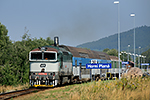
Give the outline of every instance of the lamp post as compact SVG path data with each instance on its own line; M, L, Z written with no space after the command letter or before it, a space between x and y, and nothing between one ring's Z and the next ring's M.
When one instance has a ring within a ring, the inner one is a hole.
M146 61L146 56L144 56L144 64Z
M124 61L124 53L125 52L121 51L121 57L123 53L123 63Z
M135 54L136 58L140 55L136 54L136 56ZM138 66L137 63L136 66Z
M138 58L138 66L140 69L140 57L139 55ZM142 47L139 47L139 54L140 56L140 48Z
M144 56L144 63L146 63L146 56ZM148 66L150 65L147 65L147 73L148 71Z
M142 56L140 55L139 54L140 63L140 67L141 69L141 65L142 61L141 63L142 59L140 57Z
M129 53L129 54L131 58L131 62L133 60L132 57L132 53Z
M136 64L135 55L135 14L132 14L129 16L134 17L134 64L135 62ZM135 64L134 65L135 68Z
M124 62L126 58L125 59L124 54L127 54L126 51L122 51L121 54L123 54L123 62Z
M118 4L118 53L119 63L118 61L119 69L119 80L120 78L120 22L119 11L120 13L119 8L119 1L114 1L114 4Z
M142 61L141 59L141 63L145 63L145 59L144 61L145 56L143 55L141 55ZM142 66L143 69L146 67Z
M129 60L129 49L130 45L128 45L128 62Z
M133 60L135 66L134 58L135 54L133 52L132 56L133 54Z
M131 55L131 61L135 62L133 60L134 58L134 53L129 54Z

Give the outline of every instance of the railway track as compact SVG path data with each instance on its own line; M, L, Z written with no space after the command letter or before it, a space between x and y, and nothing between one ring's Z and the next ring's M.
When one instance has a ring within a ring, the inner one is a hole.
M14 91L5 93L1 93L0 96L0 100L6 100L17 97L28 94L37 92L42 91L43 91L50 88L45 88L41 87L42 88L31 88L23 90ZM57 88L63 87L74 84L80 84L83 82L76 82L78 83L67 84L67 83L60 86L56 86L55 88ZM50 89L54 89L54 88L52 88Z
M28 94L37 92L46 90L47 89L51 89L47 87L40 87L38 88L31 88L23 90L14 91L5 93L0 93L0 100L6 100L17 97ZM60 86L56 86L55 88L64 87L65 86L70 85L72 84L64 84ZM53 89L54 89L54 88L50 88Z
M9 92L0 94L0 100L5 100L9 99L23 95L31 93L41 91L46 89L44 89L30 88L29 89L21 90Z

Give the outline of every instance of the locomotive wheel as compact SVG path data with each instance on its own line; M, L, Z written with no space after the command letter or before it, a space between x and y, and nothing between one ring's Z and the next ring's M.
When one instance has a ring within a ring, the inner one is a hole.
M59 84L61 87L62 83L63 80L61 79L63 79L60 75L60 82Z
M99 77L96 77L96 81L100 80L99 79Z
M70 75L68 78L68 83L71 84L72 82L72 77Z

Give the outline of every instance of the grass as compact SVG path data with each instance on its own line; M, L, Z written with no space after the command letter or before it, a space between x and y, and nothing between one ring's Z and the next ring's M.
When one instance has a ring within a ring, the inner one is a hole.
M29 88L29 84L28 83L24 83L26 84L14 86L10 86L0 85L0 93L8 92L13 91L25 89Z
M122 78L121 80L111 81L103 81L93 82L81 84L77 84L69 86L62 87L51 89L45 90L47 91L42 91L37 93L33 93L28 95L17 98L15 99L20 100L27 100L31 99L38 100L150 100L150 78L148 77L144 77L146 78L136 78L130 79Z

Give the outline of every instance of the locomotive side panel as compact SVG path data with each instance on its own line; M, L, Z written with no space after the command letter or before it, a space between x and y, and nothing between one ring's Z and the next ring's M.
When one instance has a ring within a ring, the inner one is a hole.
M66 51L62 51L62 55L60 57L60 76L64 77L62 76L68 76L72 75L72 69L73 71L72 66L72 54Z

